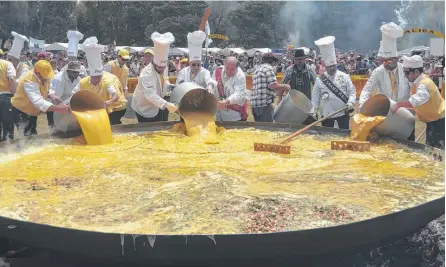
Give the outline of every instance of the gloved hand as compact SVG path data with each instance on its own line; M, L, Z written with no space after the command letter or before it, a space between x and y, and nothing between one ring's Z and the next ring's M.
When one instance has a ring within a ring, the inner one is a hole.
M346 107L348 112L351 113L354 111L354 104L350 102L349 102L347 103L346 103L345 107Z
M171 114L172 113L173 113L177 111L178 109L179 108L175 105L171 103L167 102L165 106Z
M214 88L213 84L209 84L206 88L209 93L213 94L214 90Z

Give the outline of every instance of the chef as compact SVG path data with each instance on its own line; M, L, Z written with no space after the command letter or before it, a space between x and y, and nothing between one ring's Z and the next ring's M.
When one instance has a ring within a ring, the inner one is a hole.
M116 76L120 80L122 88L124 88L124 92L128 94L128 83L129 69L126 65L126 64L130 57L129 56L129 52L125 49L121 49L118 53L118 58L115 60L110 61L104 66L104 70L111 73Z
M359 100L359 107L361 107L370 97L376 89L377 93L385 95L394 101L408 101L410 95L408 79L404 75L403 65L397 61L399 61L397 53L397 39L403 36L404 30L399 26L392 22L392 23L381 25L382 39L378 55L378 56L383 62L383 64L375 69L372 73L363 89L362 89ZM408 140L415 140L415 128Z
M80 65L80 70L79 77L83 78L87 76L88 76L87 69L82 65L83 58L80 54L78 50L79 46L79 42L84 38L84 36L81 32L77 31L69 30L67 33L68 43L68 47L67 51L68 59L69 62L72 61L78 62ZM66 70L67 70L68 64L67 64L59 71L62 72Z
M48 96L50 80L54 77L54 72L49 62L45 60L40 60L35 64L33 69L29 71L26 75L20 78L15 95L11 98L12 110L14 114L14 123L18 129L20 134L28 136L37 134L37 116L42 113L49 112L59 112L64 114L68 114L68 106L64 104L54 104L46 100Z
M11 62L6 60L0 59L0 134L0 141L5 141L8 139L13 139L14 132L13 115L11 108L11 99L16 90L16 70Z
M168 53L170 44L175 40L173 35L169 32L162 34L155 32L151 34L151 38L154 43L154 54L153 62L147 66L142 70L138 79L138 83L134 92L131 105L137 116L138 122L147 122L168 121L168 113L165 112L166 108L170 112L177 112L177 106L163 99L167 92L170 85L167 75L166 68L168 61Z
M356 99L356 90L349 76L349 75L337 70L337 63L334 44L335 38L334 36L328 36L315 41L315 44L319 47L321 56L325 66L326 66L326 71L321 76L316 78L315 84L311 94L311 100L313 105L313 109L321 108L321 114L324 117L346 106L348 112L342 112L335 115L333 117L322 122L322 126L327 127L334 127L334 122L336 121L340 129L349 129L349 122L350 118L349 113L354 110ZM315 117L314 110L313 112L313 117Z
M90 90L100 95L104 103L112 125L121 124L121 119L125 113L127 100L125 99L119 79L114 75L108 72L104 71L101 58L101 54L103 47L99 45L96 37L89 37L83 43L82 48L86 55L90 73L90 76L81 79L78 85L73 90L73 94L81 90Z
M403 62L404 72L410 83L411 87L410 95L411 95L407 101L398 101L392 111L395 113L398 109L402 107L415 110L416 113L419 120L426 123L426 144L437 148L444 149L445 147L445 103L437 87L430 77L423 73L423 59L418 54L411 57L403 57Z
M188 41L189 57L189 66L184 68L179 72L176 83L179 84L183 82L194 82L212 92L217 85L217 82L211 78L210 72L202 66L202 45L206 38L206 34L202 31L196 31L192 33L188 33L187 37Z
M217 81L217 90L212 91L217 98L220 99L216 116L216 121L246 121L248 115L247 111L248 105L246 87L246 78L244 72L239 66L237 58L233 57L228 57L225 62L224 66L218 66L214 73L213 79Z
M14 38L13 40L13 44L9 52L7 57L10 62L12 63L16 70L17 75L16 77L18 83L19 78L24 76L30 69L30 67L23 62L21 62L21 52L24 46L24 41L29 42L28 38L13 31L12 34Z

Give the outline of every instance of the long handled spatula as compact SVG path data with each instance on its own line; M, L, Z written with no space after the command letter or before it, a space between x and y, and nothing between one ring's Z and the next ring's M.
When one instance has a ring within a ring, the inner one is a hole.
M347 110L347 107L345 107L332 113L325 117L297 131L286 138L277 144L272 144L254 143L254 151L259 151L276 153L285 154L290 154L291 150L291 146L286 144L297 136L305 132L315 125L324 121L339 113Z

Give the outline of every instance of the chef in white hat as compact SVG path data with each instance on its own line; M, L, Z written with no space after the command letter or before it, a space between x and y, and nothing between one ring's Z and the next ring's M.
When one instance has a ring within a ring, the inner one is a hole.
M83 43L82 48L86 55L89 69L90 75L81 79L78 85L72 91L73 94L81 90L90 90L100 95L103 100L112 125L117 124L121 124L121 119L125 113L127 100L125 99L120 81L116 76L103 70L101 54L103 50L103 46L98 44L98 41L96 37L89 37Z
M150 36L154 44L154 55L152 63L148 65L142 70L138 79L138 83L135 89L132 100L131 107L135 112L139 123L146 122L168 121L168 114L165 110L169 112L176 112L178 108L174 104L167 101L163 98L168 91L170 84L168 80L167 73L168 55L170 44L174 42L175 39L173 35L169 32L162 34L155 32Z
M423 73L423 61L422 56L417 55L410 57L403 56L403 64L405 76L407 77L411 85L410 93L411 95L407 101L400 101L396 103L395 108L391 111L395 112L402 107L415 110L418 119L426 123L426 144L437 148L444 149L445 147L445 103L437 87L430 77Z
M409 96L409 85L406 76L405 78L402 64L398 62L397 47L397 39L403 36L404 30L399 26L392 22L381 26L382 38L382 42L377 56L382 59L383 64L374 70L368 80L361 92L359 103L360 107L368 100L375 88L378 88L378 93L384 94L391 99L395 101L408 100Z
M315 44L319 47L322 60L323 60L326 70L320 77L317 77L311 95L311 99L314 109L321 108L321 113L323 118L337 110L347 107L348 112L335 114L333 117L322 122L322 126L327 127L334 127L334 122L336 121L340 129L349 129L349 123L350 119L349 112L353 112L356 100L356 90L351 80L349 75L337 70L337 62L334 44L335 38L334 36L328 36L315 41Z
M195 31L187 35L188 42L189 56L189 66L181 70L178 75L176 83L178 84L184 82L194 82L204 88L208 89L208 91L213 92L215 87L217 86L217 82L211 78L210 72L206 69L202 67L202 49L203 43L206 38L206 34L202 31Z
M13 31L11 33L14 37L11 49L8 53L8 60L12 63L16 70L17 75L16 80L17 78L17 83L19 78L24 76L31 68L23 62L22 63L20 59L21 57L21 52L24 46L25 41L29 42L28 38Z
M69 30L67 33L68 43L67 56L68 54L68 63L71 62L79 62L78 59L79 42L84 38L84 36L81 32L73 30ZM81 63L80 65L80 69L79 76L82 78L87 76L87 70ZM68 67L67 63L60 71L61 72L66 71Z

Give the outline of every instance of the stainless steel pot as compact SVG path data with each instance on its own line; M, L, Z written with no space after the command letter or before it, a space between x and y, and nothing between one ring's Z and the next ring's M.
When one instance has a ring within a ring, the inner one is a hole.
M396 104L396 102L390 99L385 95L381 94L377 94L377 95L370 97L363 105L360 110L363 115L371 117L372 116L386 116L386 119L381 123L376 126L371 130L374 132L385 135L400 139L405 139L409 138L413 131L415 126L415 118L413 114L408 110L404 108L399 108L395 114L392 113L392 109Z
M312 103L304 94L299 91L295 90L291 90L275 109L273 118L275 122L280 123L286 123L301 124L308 118L310 113L312 109Z
M182 113L189 112L200 112L209 113L215 115L218 109L218 101L216 97L205 89L197 84L192 82L183 82L174 88L170 97L170 102L178 104L178 112L181 116Z

